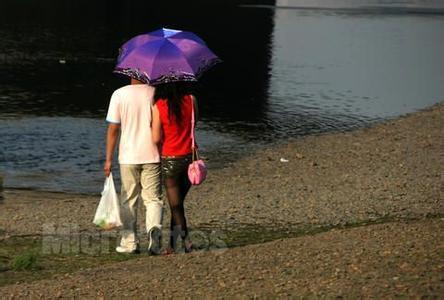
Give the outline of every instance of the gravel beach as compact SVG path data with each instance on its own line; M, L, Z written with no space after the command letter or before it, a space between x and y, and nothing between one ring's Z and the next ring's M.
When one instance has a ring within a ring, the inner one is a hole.
M162 257L145 257L61 275L54 275L54 278L3 286L0 290L1 297L35 296L68 297L77 296L95 298L103 296L229 297L242 295L251 297L286 295L324 297L394 297L398 296L419 297L425 296L440 298L443 294L444 258L443 254L444 204L444 105L440 104L425 110L356 131L299 138L253 154L222 169L212 171L204 185L192 189L186 204L188 220L192 228L215 230L225 233L256 228L269 230L295 232L307 228L336 228L325 232L275 240L270 242L210 252L206 251ZM99 197L95 196L5 189L0 208L0 242L16 236L40 236L44 224L77 224L81 232L97 232L91 222ZM371 225L355 227L367 223Z

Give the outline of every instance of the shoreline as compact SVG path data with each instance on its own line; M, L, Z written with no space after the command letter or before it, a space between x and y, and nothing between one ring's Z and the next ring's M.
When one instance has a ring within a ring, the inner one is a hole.
M281 146L302 141L307 138L318 137L332 135L352 133L363 131L401 119L408 118L413 115L430 111L440 107L444 105L444 99L430 106L420 109L416 111L396 116L374 121L360 128L338 131L331 131L295 137L290 137L282 140L278 140L276 144L268 144L248 155L241 155L239 160L258 155L257 153L265 150L277 148ZM0 181L3 185L0 185L0 192L15 191L55 194L61 194L77 196L100 196L100 191L95 193L63 191L47 190L35 188L11 187L4 187L4 176L1 172L0 175ZM222 169L228 168L231 166L229 165L221 167L214 168L215 171ZM236 164L235 160L234 162L229 162L229 164Z
M281 138L274 141L274 143L261 144L249 150L242 153L230 154L223 151L211 150L202 152L203 158L207 160L210 173L211 172L226 168L240 160L256 155L263 150L276 148L282 145L302 140L306 138L313 137L353 132L357 132L395 120L407 117L413 114L424 112L439 106L444 105L444 100L432 105L415 111L396 116L389 117L381 119L375 119L363 125L356 128L338 129L330 131L315 133L293 137ZM61 193L70 195L91 196L100 196L102 185L102 181L94 192L77 192L70 190L54 190L36 187L4 186L5 174L0 172L0 180L3 176L3 190L10 190L27 191L47 193ZM247 143L252 143L251 141Z

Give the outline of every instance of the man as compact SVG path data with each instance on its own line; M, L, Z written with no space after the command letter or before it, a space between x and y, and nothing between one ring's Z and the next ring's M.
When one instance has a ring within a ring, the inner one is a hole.
M146 228L149 239L148 251L152 254L160 254L161 240L161 230L163 207L162 192L160 177L161 171L159 154L157 146L153 143L151 133L151 106L154 92L154 88L135 79L131 79L131 84L118 89L112 95L106 119L108 123L106 146L106 161L104 167L105 176L109 176L111 171L113 155L120 132L119 153L119 159L121 179L121 214L123 226L121 230L121 239L120 244L115 250L120 253L140 253L139 242L137 232L137 210L139 197L141 197L146 208Z

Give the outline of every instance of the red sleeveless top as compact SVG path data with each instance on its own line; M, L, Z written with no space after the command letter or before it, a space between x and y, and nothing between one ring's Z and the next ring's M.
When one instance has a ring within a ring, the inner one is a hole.
M193 100L191 96L189 95L183 97L181 107L182 118L179 124L173 115L170 119L168 113L168 104L166 99L161 99L157 101L155 105L157 106L159 113L163 136L161 156L177 156L186 155L192 153L191 124L191 120Z

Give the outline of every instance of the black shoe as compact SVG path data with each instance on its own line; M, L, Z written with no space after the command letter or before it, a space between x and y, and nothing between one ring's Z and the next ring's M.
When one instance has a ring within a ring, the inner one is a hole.
M185 253L189 253L193 251L193 245L191 240L188 237L182 240L183 244L184 251Z

